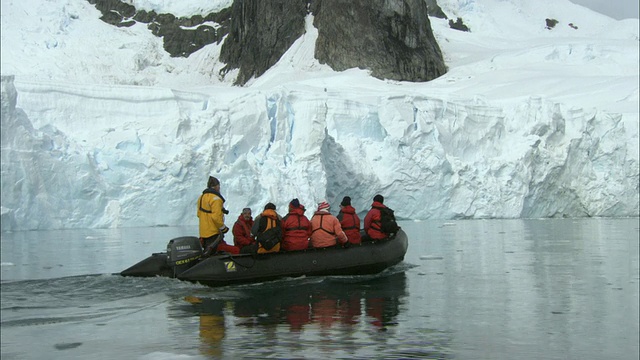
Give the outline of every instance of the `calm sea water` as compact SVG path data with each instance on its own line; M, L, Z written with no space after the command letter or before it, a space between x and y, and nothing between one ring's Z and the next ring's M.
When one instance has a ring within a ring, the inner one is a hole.
M269 358L346 359L633 359L639 358L639 219L437 221L401 222L411 242L404 262L376 276L303 278L249 285L209 288L172 279L135 279L113 275L154 252L163 251L170 238L197 233L196 227L1 233L1 359L209 359Z

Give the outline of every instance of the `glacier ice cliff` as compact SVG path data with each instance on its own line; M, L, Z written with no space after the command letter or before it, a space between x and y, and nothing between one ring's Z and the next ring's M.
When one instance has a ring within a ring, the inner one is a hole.
M365 212L375 194L382 193L401 219L419 219L620 216L639 216L638 118L626 119L623 115L572 108L533 96L520 103L498 107L476 99L448 99L422 94L331 91L279 88L263 90L216 87L199 92L153 87L114 85L105 86L17 81L11 76L2 76L2 145L1 222L3 231L13 230L180 225L196 225L195 202L211 173L221 179L231 222L246 205L258 210L271 200L282 213L291 199L297 196L311 214L315 203L326 198L335 209L344 195L350 195L357 210Z

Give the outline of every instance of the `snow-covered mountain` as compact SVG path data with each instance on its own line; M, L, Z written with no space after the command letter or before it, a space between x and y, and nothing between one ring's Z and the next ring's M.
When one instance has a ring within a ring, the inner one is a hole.
M366 211L374 194L381 193L399 216L406 219L451 218L582 216L639 216L638 114L639 96L638 19L617 21L564 0L447 0L438 2L450 19L461 17L472 32L451 30L446 19L430 18L433 29L450 71L428 84L378 80L359 68L336 73L312 57L317 32L309 15L305 32L272 69L243 87L232 86L234 73L220 76L219 44L208 45L187 58L172 58L163 50L161 41L142 24L122 29L99 21L100 13L85 0L42 1L28 0L3 0L1 4L2 140L2 230L197 224L195 202L210 174L220 177L231 222L245 205L258 210L271 200L282 213L295 196L311 211L322 198L337 206L343 196L350 195L357 210ZM184 16L215 11L231 5L230 1L182 0L178 2L155 0L130 0L135 7ZM545 19L557 20L555 28L547 29Z

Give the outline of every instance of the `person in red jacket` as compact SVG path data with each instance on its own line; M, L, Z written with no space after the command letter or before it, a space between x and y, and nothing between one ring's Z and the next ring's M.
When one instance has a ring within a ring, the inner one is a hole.
M233 227L232 231L234 238L234 245L239 248L242 253L247 253L255 252L257 249L256 241L255 240L251 233L251 229L254 223L252 216L252 212L250 208L244 208L238 218Z
M360 219L356 213L355 208L351 204L351 199L349 196L345 196L342 201L340 205L341 209L337 217L341 224L341 226L351 244L361 244L360 223Z
M287 251L306 250L309 246L309 238L311 234L311 225L308 218L304 214L304 206L300 204L299 200L296 198L289 203L289 213L283 218L281 223L283 232L282 250Z
M339 243L343 245L348 244L348 239L341 227L339 220L329 212L330 205L325 201L318 204L318 208L311 220L311 243L314 248L319 248L335 246Z
M381 230L381 216L379 208L387 207L383 204L384 200L384 197L378 193L373 199L372 207L369 211L365 217L364 222L364 227L366 235L373 241L380 240L389 236L385 233Z

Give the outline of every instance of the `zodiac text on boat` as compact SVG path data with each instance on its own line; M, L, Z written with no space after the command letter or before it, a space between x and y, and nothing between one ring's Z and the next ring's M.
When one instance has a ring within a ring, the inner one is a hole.
M187 259L177 260L175 263L175 265L180 265L185 264L198 259L200 257L198 256L194 257L188 258Z

